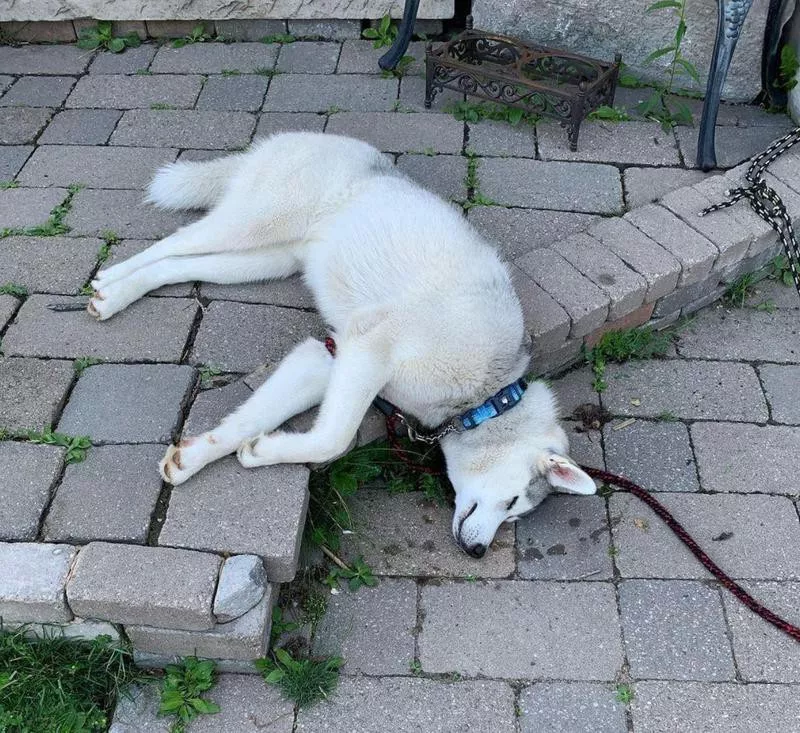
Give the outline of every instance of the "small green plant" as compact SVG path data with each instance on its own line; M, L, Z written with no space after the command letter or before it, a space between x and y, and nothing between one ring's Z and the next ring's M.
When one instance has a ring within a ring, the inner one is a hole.
M606 390L607 384L604 378L607 362L622 362L634 359L638 360L649 359L665 355L673 341L674 337L671 332L656 332L648 327L614 331L610 331L604 334L595 346L587 352L586 360L591 366L594 374L593 389L598 392Z
M398 31L397 26L393 23L389 14L385 14L380 20L376 26L367 28L362 31L362 37L373 41L373 48L378 49L387 46L391 46L395 39Z
M631 118L624 109L617 107L613 107L606 105L602 105L587 115L587 119L598 121L602 121L619 122L632 120Z
M409 669L412 675L417 676L422 676L423 672L422 666L420 661L414 658L409 664Z
M383 78L402 78L407 73L411 66L415 61L415 57L408 55L403 55L394 68L385 70L381 74Z
M609 556L609 557L614 558L618 556L619 552L618 548L617 548L613 546L609 546L607 552Z
M538 121L539 117L520 108L507 106L488 102L475 103L471 102L459 102L447 105L443 110L452 114L456 120L475 123L485 120L503 121L515 126L521 123L534 124Z
M26 297L28 295L28 291L26 287L15 283L7 283L0 286L0 295L11 295L20 298Z
M180 665L170 665L166 667L160 698L159 715L171 715L177 718L170 727L170 733L184 733L187 724L202 714L211 714L219 712L220 708L217 704L204 698L202 694L210 690L215 684L215 663L210 660L199 660L194 657L186 657Z
M373 574L372 568L362 560L364 558L358 557L352 563L352 567L336 567L332 568L324 583L332 588L337 588L341 579L347 581L348 586L351 591L355 591L363 586L374 587L378 585L378 580Z
M150 110L172 110L177 109L173 105L163 102L158 102L150 105Z
M120 53L129 47L137 47L141 45L141 41L135 32L131 32L122 37L114 37L112 29L112 23L108 21L98 21L97 26L83 29L80 33L77 46L82 49L93 50L99 48L115 53Z
M464 210L468 211L472 208L480 206L493 206L498 204L487 197L480 191L478 177L479 158L471 151L467 151L466 155L467 159L467 172L464 181L467 191L467 199L460 203Z
M785 255L777 255L771 262L769 266L770 270L769 277L774 280L786 286L791 287L794 282L790 266L788 260Z
M464 577L464 579L468 582L473 583L477 582L477 576L473 574L471 574Z
M663 411L656 416L656 419L662 422L677 422L679 418L673 413L669 411Z
M0 181L0 190L4 190L13 189L19 188L19 183L14 180L9 180L5 181Z
M173 48L180 48L190 44L201 43L212 40L211 35L206 32L205 27L201 24L194 26L189 34L181 38L174 39L171 44Z
M253 73L256 74L271 78L282 73L278 70L264 66L260 66L253 69Z
M219 368L209 365L204 365L199 368L199 372L201 387L208 387L213 381L214 377L218 376L222 373Z
M73 363L73 368L76 374L79 375L83 373L88 367L102 363L104 363L102 359L91 357L78 357Z
M284 634L294 631L301 627L301 624L295 621L284 620L283 615L283 610L280 606L276 605L272 608L271 621L271 629L270 646L274 646L275 642Z
M54 445L66 448L65 463L69 464L82 462L85 459L86 453L91 447L91 439L87 436L71 436L55 432L48 427L40 431L28 431L23 434L29 442L43 444Z
M423 149L422 154L431 157L433 157L437 155L437 151L433 148L431 147L427 147Z
M135 75L144 76L148 76L153 75L153 73L150 69L140 68L135 71Z
M634 693L630 685L624 684L618 684L616 687L616 700L623 704L628 705L634 700Z
M219 73L223 76L238 76L242 74L241 70L235 69L222 69Z
M271 34L273 35L268 35L261 38L261 42L267 44L272 44L277 43L288 44L293 43L297 40L294 35L288 34Z
M798 71L800 71L800 61L793 46L787 44L782 47L780 54L780 60L776 83L777 87L787 92L793 89L798 83Z
M344 660L338 657L297 659L284 648L273 649L271 657L257 660L255 664L267 683L277 685L287 699L294 701L301 708L306 707L326 698L335 688L338 682L340 667L344 664Z
M726 304L732 307L740 308L744 307L747 299L754 294L754 286L756 282L756 276L752 273L745 273L728 285L723 298Z
M331 105L325 112L325 114L329 115L333 115L338 113L345 112L346 110L335 105Z
M71 184L67 189L68 193L65 199L51 211L47 221L43 224L24 228L6 228L0 231L0 239L10 236L20 235L31 236L41 236L45 237L61 235L70 231L70 227L63 223L71 208L74 195L84 187L80 184Z

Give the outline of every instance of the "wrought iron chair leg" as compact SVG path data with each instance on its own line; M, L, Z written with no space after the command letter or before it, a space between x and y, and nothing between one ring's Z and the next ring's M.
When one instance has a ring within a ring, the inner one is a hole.
M722 91L734 50L744 22L753 0L718 0L718 17L717 32L708 79L698 139L696 166L706 171L716 167L715 142L715 129Z
M379 60L379 65L381 69L388 70L394 69L407 50L412 36L418 10L420 0L406 0L404 10L402 21L398 30L398 33L391 47Z

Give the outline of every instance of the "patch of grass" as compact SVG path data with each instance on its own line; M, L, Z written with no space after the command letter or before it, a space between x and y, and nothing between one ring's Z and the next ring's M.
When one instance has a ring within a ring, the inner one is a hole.
M613 558L617 557L619 554L619 549L613 546L609 546L607 552L608 556Z
M150 110L173 110L177 108L169 103L162 102L158 102L150 105Z
M350 568L333 567L324 582L328 586L333 589L338 588L340 581L346 580L350 591L355 591L363 586L374 587L378 585L378 579L374 577L372 569L367 563L365 563L362 557L358 557L351 564Z
M290 34L273 34L271 35L267 35L260 39L262 43L269 44L279 43L284 44L294 43L297 40L296 37Z
M0 239L7 237L20 235L49 237L64 234L70 231L70 227L63 223L71 208L74 195L84 187L80 184L73 184L67 187L67 197L51 211L47 221L43 224L24 228L6 228L0 231Z
M253 73L256 74L271 78L278 75L283 73L276 69L263 66L258 67L254 68Z
M656 419L663 422L677 422L679 419L675 414L669 411L663 411L656 416Z
M155 73L148 69L142 68L135 70L135 75L138 75L143 76L141 75L148 76L153 75L153 73Z
M328 604L328 596L322 593L314 590L310 590L303 599L301 605L303 613L302 623L310 625L312 635L314 634L318 625L326 613Z
M423 672L422 666L420 661L414 658L409 664L409 669L412 675L417 676L422 676Z
M624 109L617 107L613 107L606 105L602 105L587 115L587 119L597 121L606 121L615 122L630 121L631 118Z
M241 70L235 69L222 69L219 73L223 76L238 76L242 74Z
M397 26L393 23L389 14L385 14L378 22L376 26L367 28L362 31L362 37L373 41L373 48L378 49L387 46L391 46L397 36L398 30Z
M402 78L408 71L415 60L414 56L404 55L398 62L394 69L383 70L381 76L384 78Z
M456 120L475 123L485 120L503 121L515 126L521 123L534 124L538 121L539 117L520 108L507 106L488 102L475 103L471 102L459 102L447 105L443 111L453 114Z
M170 715L178 718L171 724L170 733L184 733L187 725L193 720L203 714L213 714L220 711L219 705L203 697L203 693L208 692L215 684L215 663L210 660L199 660L194 657L186 657L180 665L170 665L166 667L160 698L159 715Z
M6 190L19 188L19 183L14 180L8 180L6 181L0 181L0 190Z
M79 375L89 367L95 365L103 363L102 359L91 357L78 357L73 363L73 368L76 374Z
M332 115L343 112L344 112L348 111L335 105L331 105L325 112L325 114L330 115Z
M269 658L259 659L255 664L267 683L277 685L286 698L296 703L299 708L307 707L326 698L335 688L338 682L340 668L345 661L338 657L297 659L286 649L279 648L274 650Z
M730 307L743 308L747 299L754 294L754 286L757 281L757 276L753 273L746 273L733 282L728 285L723 297L724 302Z
M775 257L769 265L770 271L769 275L770 279L774 280L788 287L792 286L794 282L790 266L787 257L783 254Z
M143 673L134 667L130 652L104 635L92 641L74 641L55 634L32 638L26 636L23 628L11 632L0 628L0 731L11 733L90 733L107 730L111 713L120 694L130 683L145 681Z
M467 191L467 199L460 203L464 210L468 211L472 208L479 206L493 206L498 204L484 195L479 189L478 171L480 160L473 152L467 150L467 172L464 181Z
M91 50L100 48L115 53L120 53L129 47L137 47L141 45L141 41L135 32L131 32L122 37L114 37L112 29L112 23L108 21L98 21L96 26L84 29L80 32L77 46L82 49Z
M607 362L622 362L633 360L649 359L665 355L674 339L674 332L655 332L652 328L646 327L607 332L593 348L587 352L586 360L591 366L594 374L593 389L598 392L604 391L607 386L604 377Z
M617 701L623 704L628 705L634 700L634 693L630 685L624 684L618 684L616 687L616 694L615 694Z
M87 436L71 436L64 434L55 432L49 427L41 431L26 431L23 435L29 442L41 444L54 445L66 448L65 463L69 464L82 462L85 459L86 453L92 446L91 439Z
M189 45L213 40L211 35L205 31L205 27L201 24L194 26L191 32L182 38L174 39L171 44L173 48L180 48Z
M28 293L27 287L13 283L7 283L0 286L0 295L11 295L20 298L27 297Z
M800 61L794 48L792 45L787 44L781 47L779 68L775 84L779 88L788 92L798 85L798 81L797 77L800 70Z

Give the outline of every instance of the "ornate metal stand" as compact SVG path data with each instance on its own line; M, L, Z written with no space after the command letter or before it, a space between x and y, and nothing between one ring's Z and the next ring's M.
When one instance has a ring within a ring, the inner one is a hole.
M404 10L403 18L398 30L398 33L391 47L379 60L379 65L381 69L388 70L394 69L401 58L405 55L412 36L418 10L420 0L406 0Z
M426 58L426 107L430 107L437 92L447 88L496 102L521 108L529 113L558 119L567 130L571 150L576 151L581 123L588 113L602 105L613 105L621 58L618 53L613 64L570 53L522 42L513 38L472 29L472 17L467 17L467 30L452 40L434 49L429 43Z

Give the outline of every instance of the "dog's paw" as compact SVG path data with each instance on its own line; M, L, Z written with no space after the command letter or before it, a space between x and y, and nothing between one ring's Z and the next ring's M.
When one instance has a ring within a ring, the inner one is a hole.
M244 441L237 450L236 455L241 465L248 468L261 466L272 465L280 462L277 457L271 449L274 437L263 434Z
M87 312L92 316L98 320L105 320L111 317L116 311L111 309L111 304L106 302L106 298L103 292L96 289L95 290L87 306Z
M94 285L97 281L93 281L94 291L87 308L88 313L99 320L105 320L123 310L138 298L138 293L128 280L120 280L110 284L98 286Z
M207 462L202 455L202 442L196 438L191 438L180 441L177 445L169 446L165 455L159 464L159 470L162 477L165 481L173 485L178 485L184 482L204 467Z

